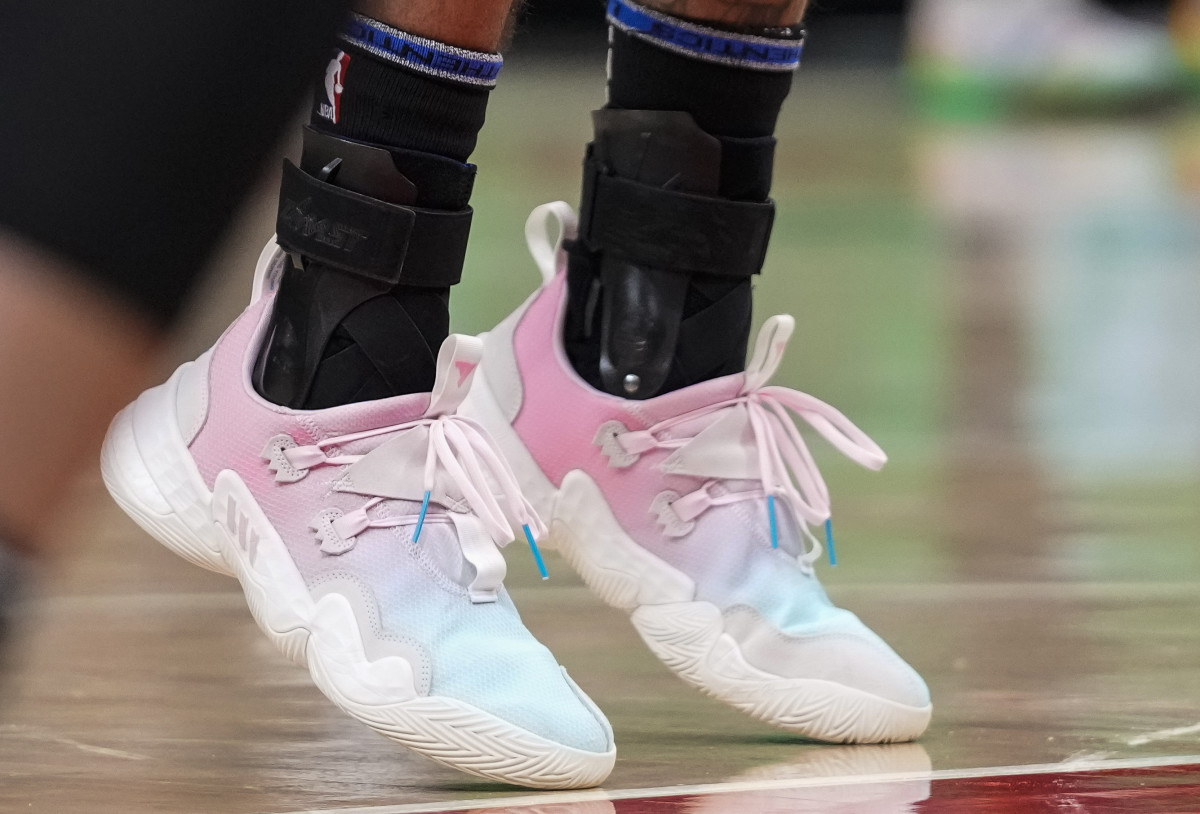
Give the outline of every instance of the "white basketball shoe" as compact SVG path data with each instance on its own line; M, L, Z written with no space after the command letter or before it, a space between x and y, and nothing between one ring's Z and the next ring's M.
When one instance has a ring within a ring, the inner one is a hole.
M819 740L862 743L910 740L924 732L932 710L923 679L852 614L831 605L813 570L823 548L808 527L821 527L829 518L828 494L816 466L787 411L797 414L851 459L875 469L886 461L881 449L832 407L806 394L767 384L780 361L794 324L789 316L768 320L746 372L705 382L639 402L595 391L574 372L561 342L567 286L561 236L573 235L574 213L559 202L535 209L526 228L531 250L543 274L544 286L486 337L483 367L462 409L495 436L531 500L551 525L550 538L602 600L625 610L652 651L687 682L759 719ZM555 221L560 235L557 247L548 238Z
M532 542L544 529L480 425L454 412L468 390L482 348L478 339L451 336L440 351L435 391L312 411L292 410L267 403L251 386L251 370L268 321L285 255L270 244L259 263L253 302L210 351L179 369L166 383L147 391L114 419L102 453L103 478L115 499L146 531L190 562L240 579L252 614L273 644L308 670L319 689L343 710L382 734L444 764L484 777L539 788L587 787L600 783L614 767L612 732L605 718L522 623L502 585L505 563L498 549L518 530Z

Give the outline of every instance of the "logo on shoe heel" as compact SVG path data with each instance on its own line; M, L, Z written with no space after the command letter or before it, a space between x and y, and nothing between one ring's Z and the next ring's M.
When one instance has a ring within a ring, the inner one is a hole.
M475 370L478 364L477 362L463 361L458 361L454 363L459 373L457 386L461 389Z

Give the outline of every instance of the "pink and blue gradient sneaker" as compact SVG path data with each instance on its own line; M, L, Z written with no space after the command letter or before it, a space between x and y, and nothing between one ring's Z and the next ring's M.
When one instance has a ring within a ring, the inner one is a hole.
M612 732L604 716L525 627L502 585L506 565L498 548L514 539L514 528L531 542L545 530L484 429L455 411L468 391L483 348L478 339L451 336L440 350L435 391L311 411L290 410L264 401L251 386L252 369L274 299L274 285L288 257L269 243L255 277L255 300L208 353L180 368L165 384L148 390L114 419L102 453L103 477L115 500L147 531L186 560L241 581L253 618L278 649L309 670L318 688L340 708L382 734L442 763L482 777L543 789L595 786L611 772L615 757Z
M603 601L627 611L648 647L685 681L756 718L818 740L853 743L907 741L923 733L932 714L928 689L918 674L851 613L832 606L813 571L824 547L809 528L822 528L831 516L827 489L790 414L796 414L852 460L876 470L887 460L880 448L836 410L809 395L767 384L778 366L794 324L789 316L767 320L746 371L638 402L593 390L571 368L561 341L567 287L562 240L574 236L575 216L561 201L535 209L525 229L530 248L545 280L540 290L485 337L484 361L462 411L478 420L500 444L528 496L551 527L547 542L558 548Z

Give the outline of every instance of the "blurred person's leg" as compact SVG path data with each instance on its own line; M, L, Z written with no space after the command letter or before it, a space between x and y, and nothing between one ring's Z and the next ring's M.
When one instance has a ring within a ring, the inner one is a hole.
M5 459L13 464L0 469L0 516L7 543L31 553L44 543L37 533L52 520L81 465L88 460L112 415L142 383L158 348L159 332L148 319L95 282L92 273L44 249L0 233L0 384L0 425Z
M36 561L45 558L47 540L41 533L52 522L83 463L92 460L96 445L113 413L142 382L157 347L157 332L133 309L96 285L85 273L56 256L0 232L0 434L6 465L0 469L0 673L9 654L5 645L14 624L9 617L26 594Z
M874 469L886 461L883 451L836 410L810 396L767 384L778 367L794 323L786 315L767 319L747 365L753 277L761 270L775 215L771 198L776 120L800 58L802 2L723 2L716 0L609 0L609 104L593 114L594 137L586 152L579 219L561 202L536 209L526 231L544 286L487 335L482 375L464 408L494 435L555 532L554 542L600 599L625 610L651 650L689 683L762 720L808 737L843 743L909 740L925 730L931 711L928 689L915 671L852 614L831 605L815 575L824 537L833 558L829 494L792 416L802 418L852 460Z

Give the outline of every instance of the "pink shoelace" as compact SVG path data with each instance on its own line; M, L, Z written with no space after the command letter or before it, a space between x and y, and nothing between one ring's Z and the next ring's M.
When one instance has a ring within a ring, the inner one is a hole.
M361 507L334 520L332 526L342 540L351 540L368 529L417 524L413 542L418 542L425 523L439 468L447 474L496 545L502 547L514 540L513 521L522 528L544 578L548 575L535 539L546 534L546 526L521 491L514 474L488 434L476 421L460 415L451 414L424 418L408 422L325 439L314 444L281 449L280 454L301 477L312 467L328 465L353 465L367 456L354 454L328 454L327 449L374 437L414 430L423 427L428 429L429 435L422 476L423 499L420 515L373 517L370 510L391 498L386 495L374 495Z
M773 547L779 547L775 501L782 498L803 522L800 527L810 544L799 560L808 569L822 554L822 545L808 527L824 524L832 565L837 563L833 544L829 490L802 435L789 416L789 410L801 418L851 460L869 469L879 470L888 460L882 449L837 409L810 395L779 386L757 388L731 399L711 404L657 423L644 430L617 433L614 438L624 452L635 457L652 449L678 450L697 442L696 437L663 438L672 430L686 423L741 406L745 408L753 435L761 489L713 494L712 489L724 479L716 473L696 490L670 501L670 508L683 523L689 523L711 507L767 497Z

